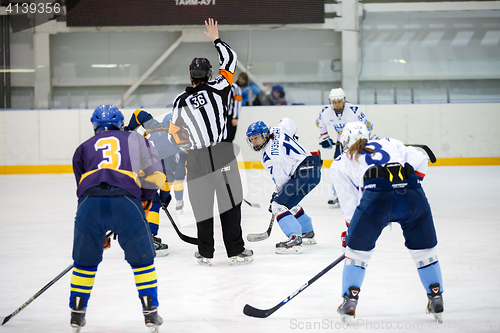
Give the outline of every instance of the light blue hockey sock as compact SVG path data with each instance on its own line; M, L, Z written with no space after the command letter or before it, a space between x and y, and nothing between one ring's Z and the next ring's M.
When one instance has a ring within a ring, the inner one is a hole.
M289 237L293 235L302 235L302 231L301 226L298 222L296 218L288 211L287 212L282 214L277 217L277 221L280 227L287 237Z
M421 281L427 293L430 294L431 292L429 285L439 283L440 288L440 292L443 292L443 288L441 271L440 266L438 260L430 265L423 267L418 269L418 273Z
M295 216L295 217L297 221L300 225L301 227L302 233L306 233L312 231L313 231L313 227L311 218L305 213L303 209L301 209Z
M349 288L353 286L361 289L362 284L365 276L365 268L359 266L351 265L344 265L343 273L342 286L342 298L344 294L349 295Z

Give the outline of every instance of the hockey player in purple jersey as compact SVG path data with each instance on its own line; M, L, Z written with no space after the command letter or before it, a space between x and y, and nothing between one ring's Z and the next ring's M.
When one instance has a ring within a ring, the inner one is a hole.
M86 324L85 315L98 266L101 261L107 231L111 230L118 235L118 241L125 253L125 259L132 267L146 325L153 332L157 332L163 321L157 312L158 300L156 272L154 264L155 250L143 207L149 207L151 199L158 189L166 181L161 163L156 150L144 137L135 132L122 131L123 123L123 115L115 105L100 105L94 112L91 119L95 135L80 145L76 150L73 157L73 169L77 184L78 207L75 220L73 251L74 268L71 280L70 298L71 318L70 323L76 333Z
M401 141L390 138L378 140L369 140L369 131L363 122L353 122L346 125L340 138L344 151L332 164L331 169L332 178L336 188L344 217L349 224L347 232L342 288L343 303L337 308L343 322L350 322L354 316L367 264L375 248L375 244L383 229L391 222L398 222L401 226L407 247L416 265L420 279L427 293L428 301L427 312L432 314L438 322L442 322L443 302L442 277L436 249L437 239L430 207L420 183L424 178L428 164L428 157L414 148L405 146Z
M304 197L317 186L321 178L321 170L322 162L319 155L313 155L307 151L295 140L296 126L290 118L283 118L278 125L270 130L264 122L259 121L250 125L246 133L248 143L253 150L262 152L262 164L268 171L277 187L272 199L270 210L275 215L281 229L289 239L276 245L276 254L288 254L303 253L302 244L312 245L316 243L311 219L299 204Z
M158 236L159 226L159 211L162 206L167 207L171 200L170 190L173 187L176 200L176 210L181 210L183 207L183 199L184 181L186 174L185 168L186 164L186 152L178 148L168 140L168 133L171 117L171 113L166 115L162 122L156 121L151 114L138 108L132 115L128 125L124 128L127 130L136 130L140 125L146 130L144 134L157 150L163 165L167 180L166 184L153 196L152 205L147 218L152 234L157 256L164 256L168 255L168 245L161 240Z

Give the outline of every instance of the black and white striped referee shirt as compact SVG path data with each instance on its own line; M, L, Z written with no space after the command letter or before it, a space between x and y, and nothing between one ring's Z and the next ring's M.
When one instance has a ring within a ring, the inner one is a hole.
M222 141L227 136L226 123L228 98L235 72L237 60L237 54L224 42L219 39L214 40L215 47L217 51L219 60L219 75L213 80L195 87L187 87L185 91L177 96L174 101L173 106L172 117L169 132L174 141L179 144L183 133L188 133L191 150L212 146Z
M239 87L237 83L233 83L233 84L230 91L228 102L228 118L233 119L238 119L240 111L242 104L241 88Z

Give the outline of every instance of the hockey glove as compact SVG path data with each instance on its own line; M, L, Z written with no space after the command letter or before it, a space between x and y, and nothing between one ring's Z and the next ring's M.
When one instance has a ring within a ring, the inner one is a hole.
M328 134L324 134L319 137L320 142L319 143L323 148L328 149L332 149L332 148L334 144L332 140L329 136Z
M103 248L105 250L110 248L111 246L111 236L110 236L106 238Z
M149 211L152 205L152 199L151 199L147 201L143 201L142 203L143 209L145 213L145 217L147 218L149 213Z
M160 190L160 196L161 206L163 207L167 207L171 201L172 199L172 195L171 197L170 191L166 191Z

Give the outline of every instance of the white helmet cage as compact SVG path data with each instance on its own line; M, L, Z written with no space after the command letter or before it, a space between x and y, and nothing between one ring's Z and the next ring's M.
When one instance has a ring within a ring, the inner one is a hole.
M350 122L345 125L342 132L340 136L340 141L342 145L344 151L348 149L353 143L359 139L369 139L369 132L365 124L361 122Z

